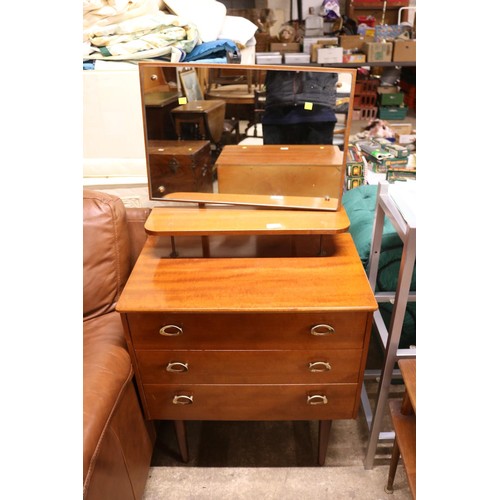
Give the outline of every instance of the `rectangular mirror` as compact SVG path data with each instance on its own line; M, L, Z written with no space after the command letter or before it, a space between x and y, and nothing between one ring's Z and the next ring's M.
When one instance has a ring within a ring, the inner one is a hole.
M149 192L150 200L162 200L169 193L187 191L292 196L317 196L341 199L344 185L345 167L352 112L356 70L314 66L205 64L191 64L160 62L139 62Z

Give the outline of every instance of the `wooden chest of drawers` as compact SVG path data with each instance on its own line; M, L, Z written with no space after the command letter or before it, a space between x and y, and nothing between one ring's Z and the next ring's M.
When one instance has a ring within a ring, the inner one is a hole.
M127 337L146 414L149 419L194 420L317 420L348 419L357 417L373 312L377 306L350 235L345 233L327 237L334 253L322 257L250 258L170 258L169 239L165 237L149 237L118 303Z
M152 199L161 199L164 195L177 191L213 192L213 187L211 155L209 141L163 141L155 140L148 142L148 161L151 195Z

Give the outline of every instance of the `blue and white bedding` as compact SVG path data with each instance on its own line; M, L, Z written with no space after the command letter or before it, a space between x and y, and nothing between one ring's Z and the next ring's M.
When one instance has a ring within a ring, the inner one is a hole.
M252 39L258 27L246 19L233 16L226 16L225 6L214 0L185 0L178 2L167 0L84 0L83 9L83 60L119 60L159 59L174 62L227 62L226 51L236 52Z

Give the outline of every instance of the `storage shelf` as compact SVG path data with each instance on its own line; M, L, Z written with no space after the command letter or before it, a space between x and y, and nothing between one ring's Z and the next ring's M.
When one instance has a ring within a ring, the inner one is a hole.
M335 63L327 64L311 63L305 65L307 66L324 67L347 68L373 67L416 67L416 61L412 61L410 62L378 62L348 63ZM294 65L297 66L297 64Z

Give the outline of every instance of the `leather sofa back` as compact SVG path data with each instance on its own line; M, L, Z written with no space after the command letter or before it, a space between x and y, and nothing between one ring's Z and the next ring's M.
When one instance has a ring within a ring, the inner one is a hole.
M127 223L126 210L120 198L110 194L89 190L84 190L83 199L83 319L87 320L114 310L116 303L129 275L131 267L130 243Z

